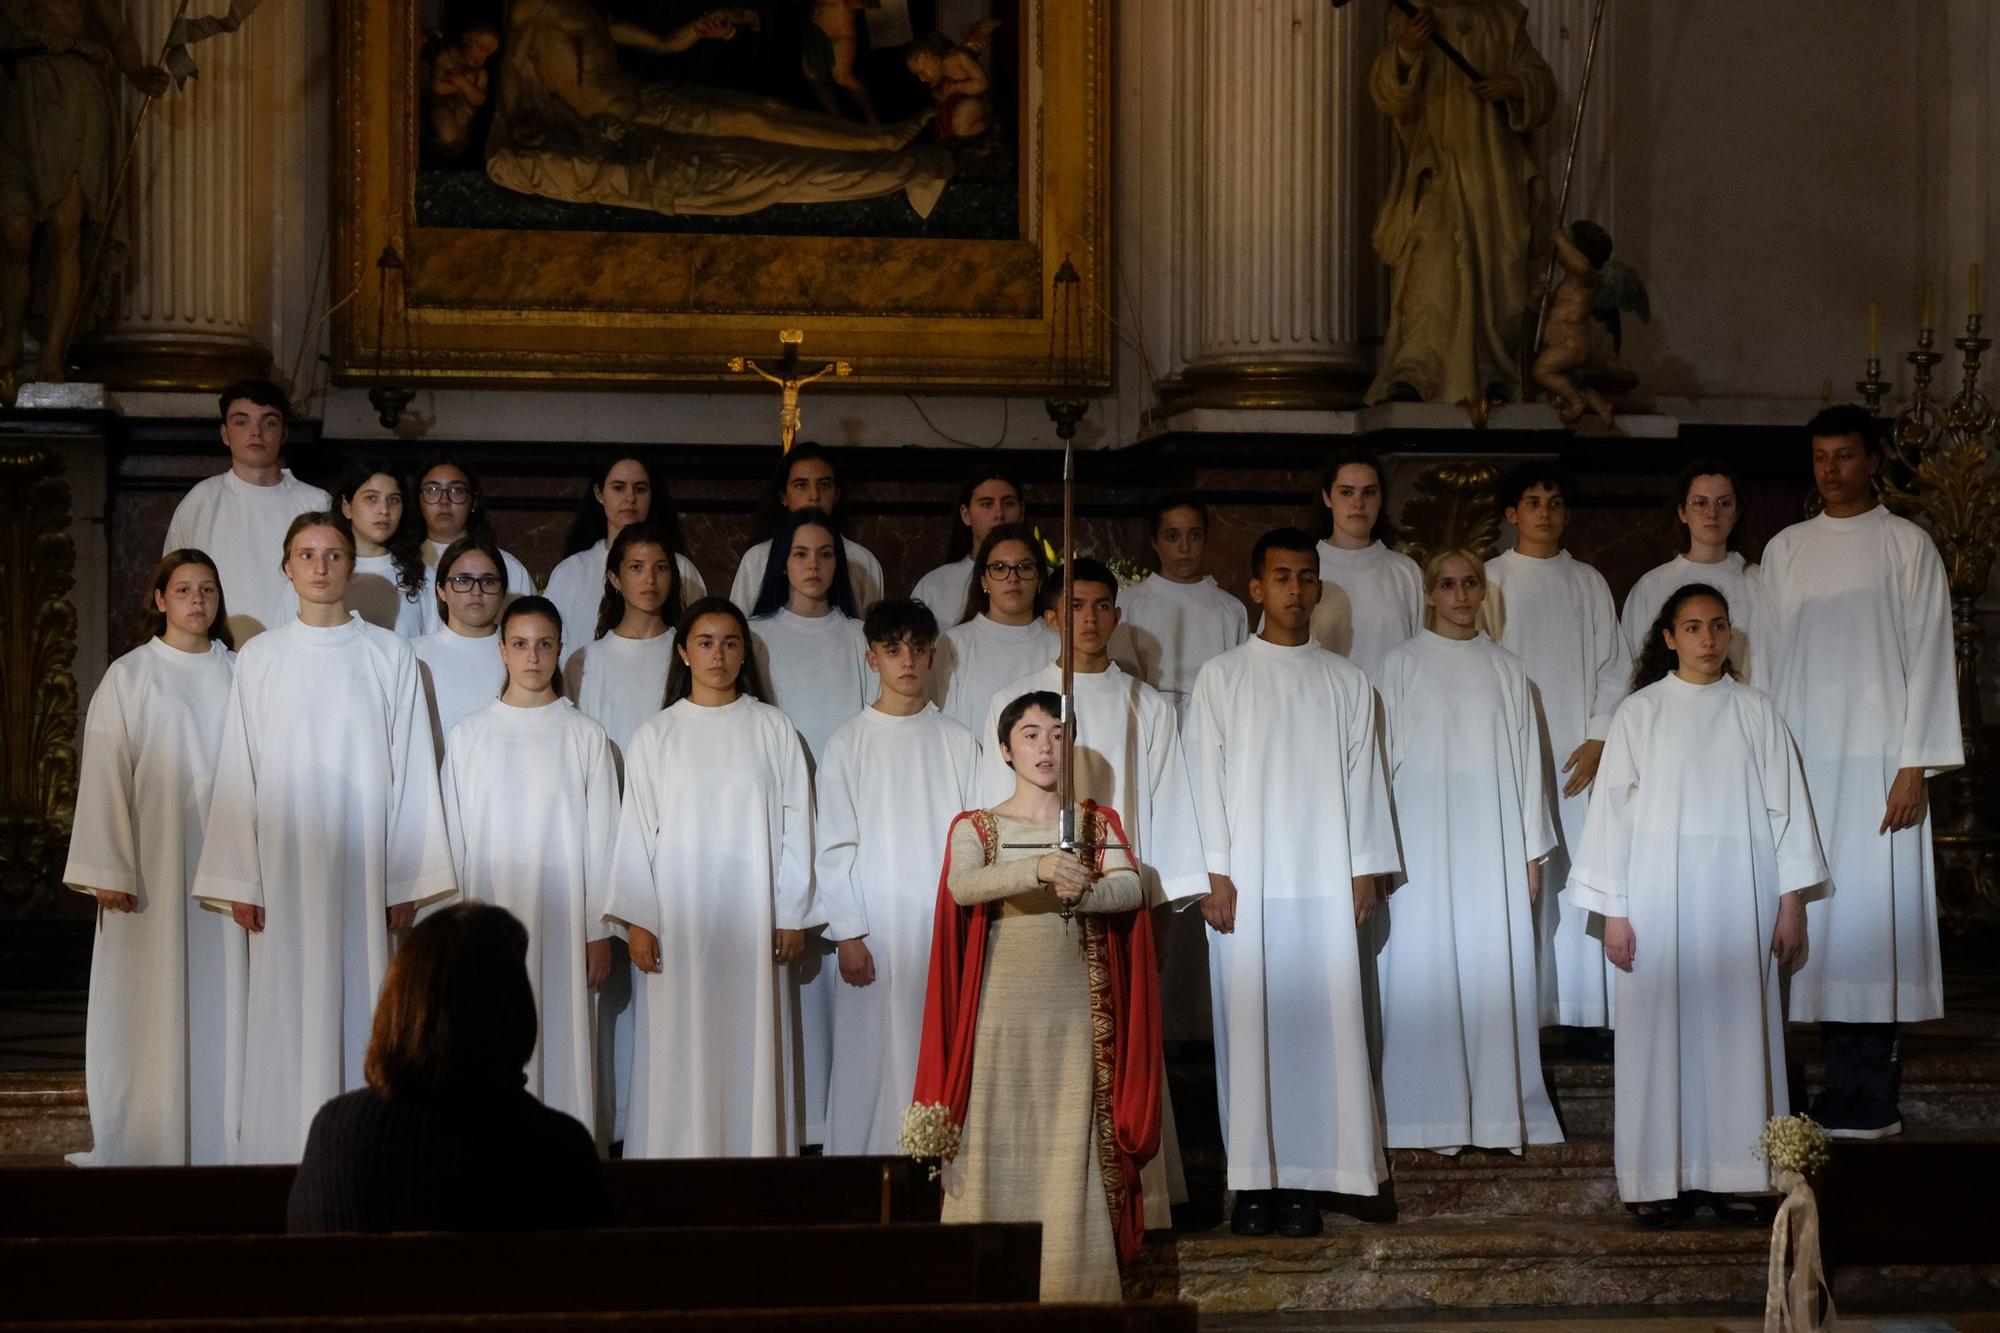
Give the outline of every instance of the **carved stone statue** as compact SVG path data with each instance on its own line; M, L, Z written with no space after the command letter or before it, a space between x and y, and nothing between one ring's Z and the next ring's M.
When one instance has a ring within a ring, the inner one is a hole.
M1530 243L1546 192L1527 137L1547 121L1558 100L1554 74L1528 38L1525 8L1515 0L1439 0L1412 19L1391 9L1388 42L1371 70L1371 96L1394 128L1392 175L1373 235L1374 250L1392 271L1391 310L1379 373L1366 397L1371 403L1393 398L1471 404L1519 397L1521 344L1528 303ZM1444 36L1483 77L1475 83L1431 42L1433 32Z

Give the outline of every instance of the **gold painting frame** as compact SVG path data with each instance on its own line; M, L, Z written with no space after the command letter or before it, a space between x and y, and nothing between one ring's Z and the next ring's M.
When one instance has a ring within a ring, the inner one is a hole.
M1021 0L1019 240L420 228L415 204L421 116L418 5L376 0L335 0L334 302L333 373L338 382L711 388L742 381L725 366L731 353L770 354L781 324L807 328L806 360L841 358L854 363L847 385L906 391L1046 388L1053 380L1051 280L1067 257L1083 280L1081 340L1071 343L1072 384L1107 389L1112 374L1109 237L1109 0Z

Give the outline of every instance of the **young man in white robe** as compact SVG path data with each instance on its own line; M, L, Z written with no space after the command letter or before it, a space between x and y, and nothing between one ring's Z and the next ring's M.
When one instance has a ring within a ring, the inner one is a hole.
M1108 645L1119 624L1117 579L1103 563L1085 556L1074 560L1069 608L1074 658L1075 795L1119 810L1149 904L1157 919L1170 904L1185 904L1208 893L1207 869L1200 842L1198 818L1173 708L1162 695L1112 662ZM995 805L1013 793L1016 778L996 743L1001 711L1025 693L1061 690L1061 663L1056 660L1003 686L993 695L981 737L996 737L994 745L982 745L981 805ZM1170 1204L1187 1199L1170 1099L1162 1099L1161 1151L1147 1164L1144 1184L1147 1229L1171 1226ZM1059 606L1048 613L1054 626L1063 612Z
M1627 691L1630 657L1607 582L1597 570L1561 549L1571 496L1568 478L1549 464L1518 467L1501 485L1505 520L1517 530L1516 546L1486 564L1489 615L1496 641L1525 664L1543 715L1549 748L1546 765L1557 794L1559 847L1544 865L1539 910L1541 1022L1569 1028L1564 1037L1570 1051L1604 1060L1609 1054L1608 1042L1596 1031L1614 1025L1613 970L1605 960L1588 912L1562 893L1572 852L1582 833L1590 790L1613 713Z
M83 736L75 813L64 883L95 898L98 908L86 1022L84 1069L93 1147L69 1159L79 1165L217 1165L227 1161L223 1091L230 997L241 1000L243 937L226 916L190 899L233 674L222 590L205 552L170 551L157 568L147 595L148 637L113 663L91 699Z
M1780 977L1804 952L1807 941L1802 893L1826 878L1799 755L1772 699L1730 676L1731 618L1725 598L1709 584L1688 584L1670 594L1652 626L1635 671L1635 689L1615 715L1569 891L1603 916L1605 956L1619 969L1614 1154L1620 1194L1645 1227L1666 1227L1683 1219L1697 1191L1721 1218L1752 1227L1767 1221L1754 1198L1770 1189L1770 1169L1755 1148L1768 1117L1789 1113Z
M1759 680L1772 692L1799 745L1830 870L1829 894L1806 905L1812 946L1789 991L1789 1017L1796 1022L1819 1021L1828 1080L1811 1113L1837 1137L1879 1137L1900 1130L1895 1059L1897 1025L1937 1018L1944 1012L1927 778L1963 765L1948 580L1940 555L1924 530L1880 506L1872 487L1882 461L1876 423L1861 408L1830 408L1809 424L1814 475L1825 510L1776 534L1764 551L1758 586L1770 653L1759 650Z
M193 896L228 911L249 935L247 993L240 1042L233 1033L224 1095L237 1110L226 1128L237 1164L299 1161L313 1116L330 1097L360 1088L375 999L388 963L393 932L411 925L418 907L453 894L455 884L417 658L408 641L367 623L344 605L354 548L341 520L322 512L296 518L278 553L300 599L299 618L250 642L238 658Z
M168 526L164 550L203 549L217 562L219 579L229 591L231 634L239 648L260 633L293 617L298 599L274 558L292 521L302 512L327 510L331 503L327 492L298 480L282 464L290 407L282 391L265 380L253 379L234 383L220 394L221 438L231 457L229 470L196 484L179 503Z
M1372 678L1385 652L1416 634L1424 621L1421 574L1414 560L1391 547L1396 535L1389 516L1386 481L1378 457L1362 450L1343 450L1329 457L1320 475L1316 496L1325 511L1318 545L1322 596L1312 627L1316 642L1353 662Z
M782 459L773 481L767 523L775 533L787 512L814 508L830 515L842 541L858 618L886 593L882 567L873 553L846 535L845 491L834 452L815 443L799 443ZM754 615L773 543L769 537L750 546L742 556L731 584L729 598L747 616Z
M1209 930L1218 1089L1236 1233L1311 1236L1322 1230L1314 1191L1373 1196L1386 1175L1365 1020L1357 926L1379 898L1378 877L1401 868L1377 736L1375 695L1361 669L1312 641L1309 624L1320 597L1316 543L1295 528L1262 535L1252 552L1251 598L1264 612L1259 637L1209 660L1197 679L1185 736L1211 890L1199 903Z
M1159 496L1148 505L1147 521L1158 570L1119 595L1119 626L1112 639L1111 653L1120 666L1162 693L1175 707L1177 720L1184 728L1195 682L1204 663L1244 642L1249 634L1247 613L1241 600L1220 588L1203 567L1209 516L1207 502L1196 492L1179 492Z
M509 596L500 549L480 539L459 539L440 560L434 595L443 619L442 628L411 641L420 666L440 764L451 732L462 718L490 704L500 693L506 682L497 622Z
M1023 524L1004 524L992 529L974 552L978 575L969 618L944 630L938 641L932 678L932 697L946 715L980 737L991 699L1004 685L1054 659L1060 651L1060 635L1038 614L1037 605L1047 574L1034 534Z
M970 472L962 485L957 509L958 527L954 529L950 550L962 553L926 573L917 583L910 596L930 608L942 628L950 628L970 618L970 600L978 585L975 556L990 532L998 526L1020 524L1026 511L1021 487L1014 478L984 465Z
M835 730L816 772L816 895L827 921L826 938L836 942L839 982L833 993L826 1151L831 1154L894 1156L915 1078L927 989L937 886L952 820L973 805L979 747L970 731L945 717L927 697L938 622L921 601L883 600L866 619L867 661L880 683L875 702Z

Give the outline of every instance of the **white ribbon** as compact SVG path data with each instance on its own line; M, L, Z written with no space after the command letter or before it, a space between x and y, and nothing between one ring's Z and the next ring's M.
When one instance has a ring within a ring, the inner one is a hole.
M1815 1333L1831 1327L1835 1319L1834 1302L1826 1283L1820 1250L1819 1221L1815 1194L1803 1176L1784 1168L1774 1169L1774 1184L1786 1193L1774 1220L1770 1245L1764 1325L1765 1333ZM1821 1290L1826 1292L1823 1314L1818 1307Z

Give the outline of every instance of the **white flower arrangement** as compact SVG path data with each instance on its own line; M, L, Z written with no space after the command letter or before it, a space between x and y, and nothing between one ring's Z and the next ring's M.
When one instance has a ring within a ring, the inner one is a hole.
M913 1158L933 1161L928 1178L937 1180L941 1172L941 1163L951 1160L959 1150L961 1139L961 1127L953 1120L947 1107L938 1102L917 1102L906 1108L898 1142L901 1149Z
M1769 1119L1755 1150L1758 1156L1779 1170L1791 1172L1801 1177L1815 1176L1830 1160L1831 1138L1825 1129L1807 1115L1801 1113L1784 1116L1774 1116Z

